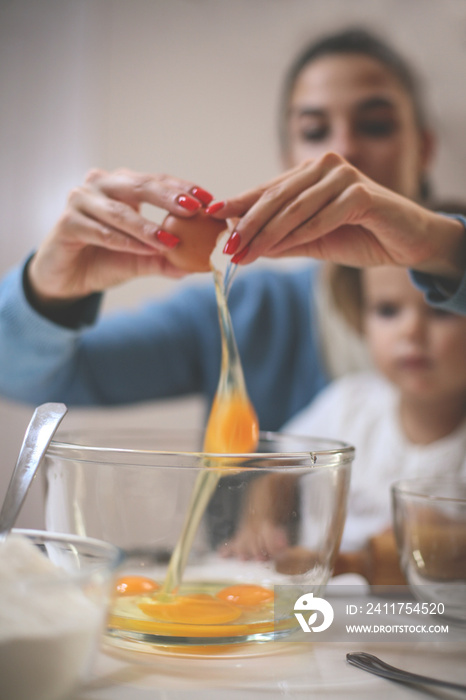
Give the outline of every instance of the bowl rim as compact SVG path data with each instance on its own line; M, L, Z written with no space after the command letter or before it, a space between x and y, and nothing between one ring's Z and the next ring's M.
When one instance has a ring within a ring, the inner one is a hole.
M455 487L459 484L466 488L466 476L444 477L435 476L433 477L407 478L398 480L392 484L391 488L393 496L406 495L433 502L446 502L466 504L466 497L440 495L433 493L426 493L422 491L422 485L438 485L443 488L450 485Z
M42 529L22 528L12 528L11 534L22 535L30 540L35 544L41 544L41 539L44 544L48 541L52 543L69 543L76 546L82 544L86 544L100 551L105 550L110 556L109 561L97 563L91 572L104 571L108 572L109 576L113 577L125 559L125 552L118 546L106 540L91 537L68 533L52 531ZM66 579L77 582L89 578L90 570L77 570L72 572L66 571ZM25 580L50 580L49 577L39 574L33 574ZM63 582L63 579L56 579L57 583Z
M314 449L285 452L216 453L209 453L192 450L173 450L121 447L84 444L78 441L80 435L94 436L106 439L116 435L115 429L108 428L96 429L86 427L60 431L51 442L47 451L47 455L80 462L97 461L90 456L99 454L132 455L144 456L153 455L158 457L165 456L173 458L177 456L196 459L209 458L220 460L239 460L244 461L267 460L271 462L289 462L294 459L310 462L308 466L319 468L337 466L353 462L356 448L349 443L337 439L270 431L259 431L260 440L265 441L290 439L305 444L313 445ZM122 436L126 433L128 436L147 435L164 437L180 435L180 431L167 429L130 428L126 431L121 430L117 433ZM183 435L194 434L198 436L203 434L198 430L183 430ZM270 464L267 469L283 469L283 466ZM319 443L330 447L315 449ZM328 458L328 463L320 464L319 461ZM148 467L158 468L157 465L144 465ZM72 455L79 450L80 456Z

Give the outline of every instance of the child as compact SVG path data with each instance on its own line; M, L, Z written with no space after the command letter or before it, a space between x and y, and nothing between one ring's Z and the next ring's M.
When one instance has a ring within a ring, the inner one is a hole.
M284 426L283 432L340 439L356 446L356 457L353 465L347 516L336 573L357 568L358 553L362 552L371 538L388 530L392 523L390 493L390 484L401 478L421 476L466 476L466 318L428 306L421 292L414 287L407 271L401 268L377 267L364 270L335 266L332 271L332 289L336 301L350 323L365 336L374 366L373 371L348 375L333 382L306 408ZM273 512L263 501L259 506L259 489L256 489L254 537L246 520L227 553L246 557L258 555L275 558L286 549L285 536L279 525L266 515ZM303 502L300 543L306 547L306 531L310 531L310 522ZM270 498L270 488L262 491L260 498ZM258 513L263 520L259 526Z

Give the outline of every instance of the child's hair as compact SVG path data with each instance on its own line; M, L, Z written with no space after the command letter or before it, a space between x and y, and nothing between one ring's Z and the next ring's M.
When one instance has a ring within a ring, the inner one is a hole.
M363 318L364 304L361 269L334 263L327 263L327 273L331 297L336 307L351 327L361 334L363 333ZM458 200L438 200L431 206L431 210L448 213L460 213L466 216L466 203Z
M328 263L327 267L327 271L331 295L336 306L350 326L356 330L359 334L363 334L363 305L362 272L360 269L332 263Z

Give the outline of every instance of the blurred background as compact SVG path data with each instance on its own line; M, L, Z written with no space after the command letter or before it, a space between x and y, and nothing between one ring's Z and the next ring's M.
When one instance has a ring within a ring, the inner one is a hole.
M137 170L169 173L197 182L221 199L273 177L281 169L276 134L278 101L282 79L293 56L313 37L351 25L363 25L386 37L415 65L424 83L428 105L438 137L438 150L432 180L437 199L466 199L466 90L466 0L189 0L0 0L0 274L24 259L40 242L63 210L68 190L82 182L87 170L94 166L110 169L123 166ZM204 406L197 397L135 407L95 410L71 409L65 420L69 428L92 421L92 425L201 426ZM4 494L33 408L0 399L0 500ZM179 282L149 278L129 283L107 294L104 310L137 304L147 297L166 294ZM24 527L42 527L42 483L37 478L17 524ZM160 212L146 211L155 221Z

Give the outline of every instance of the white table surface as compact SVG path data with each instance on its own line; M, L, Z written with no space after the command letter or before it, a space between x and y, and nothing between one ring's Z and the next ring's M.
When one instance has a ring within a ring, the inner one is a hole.
M408 686L381 678L349 665L346 660L346 652L363 651L375 654L388 663L413 672L466 684L466 626L453 628L446 642L442 638L416 637L390 637L389 641L351 642L333 641L319 642L317 637L308 643L286 641L282 642L270 642L240 647L235 652L216 657L178 655L156 652L144 653L104 647L95 661L92 677L87 684L72 696L71 700L208 700L256 700L279 698L283 700L303 700L307 698L375 700L429 698L451 699L465 697L466 693L425 686ZM412 617L398 620L400 624L413 622ZM339 604L333 599L334 606Z
M125 652L114 654L100 653L91 681L73 696L73 700L207 700L215 698L219 700L261 700L265 698L300 699L314 697L330 700L334 698L391 700L427 697L448 699L466 697L464 693L432 687L411 687L380 678L349 665L346 661L346 652L362 650L374 653L387 662L415 672L466 683L466 646L425 644L413 645L391 644L355 645L317 642L312 644L283 644L272 649L273 643L264 644L262 655L222 658L192 658Z

